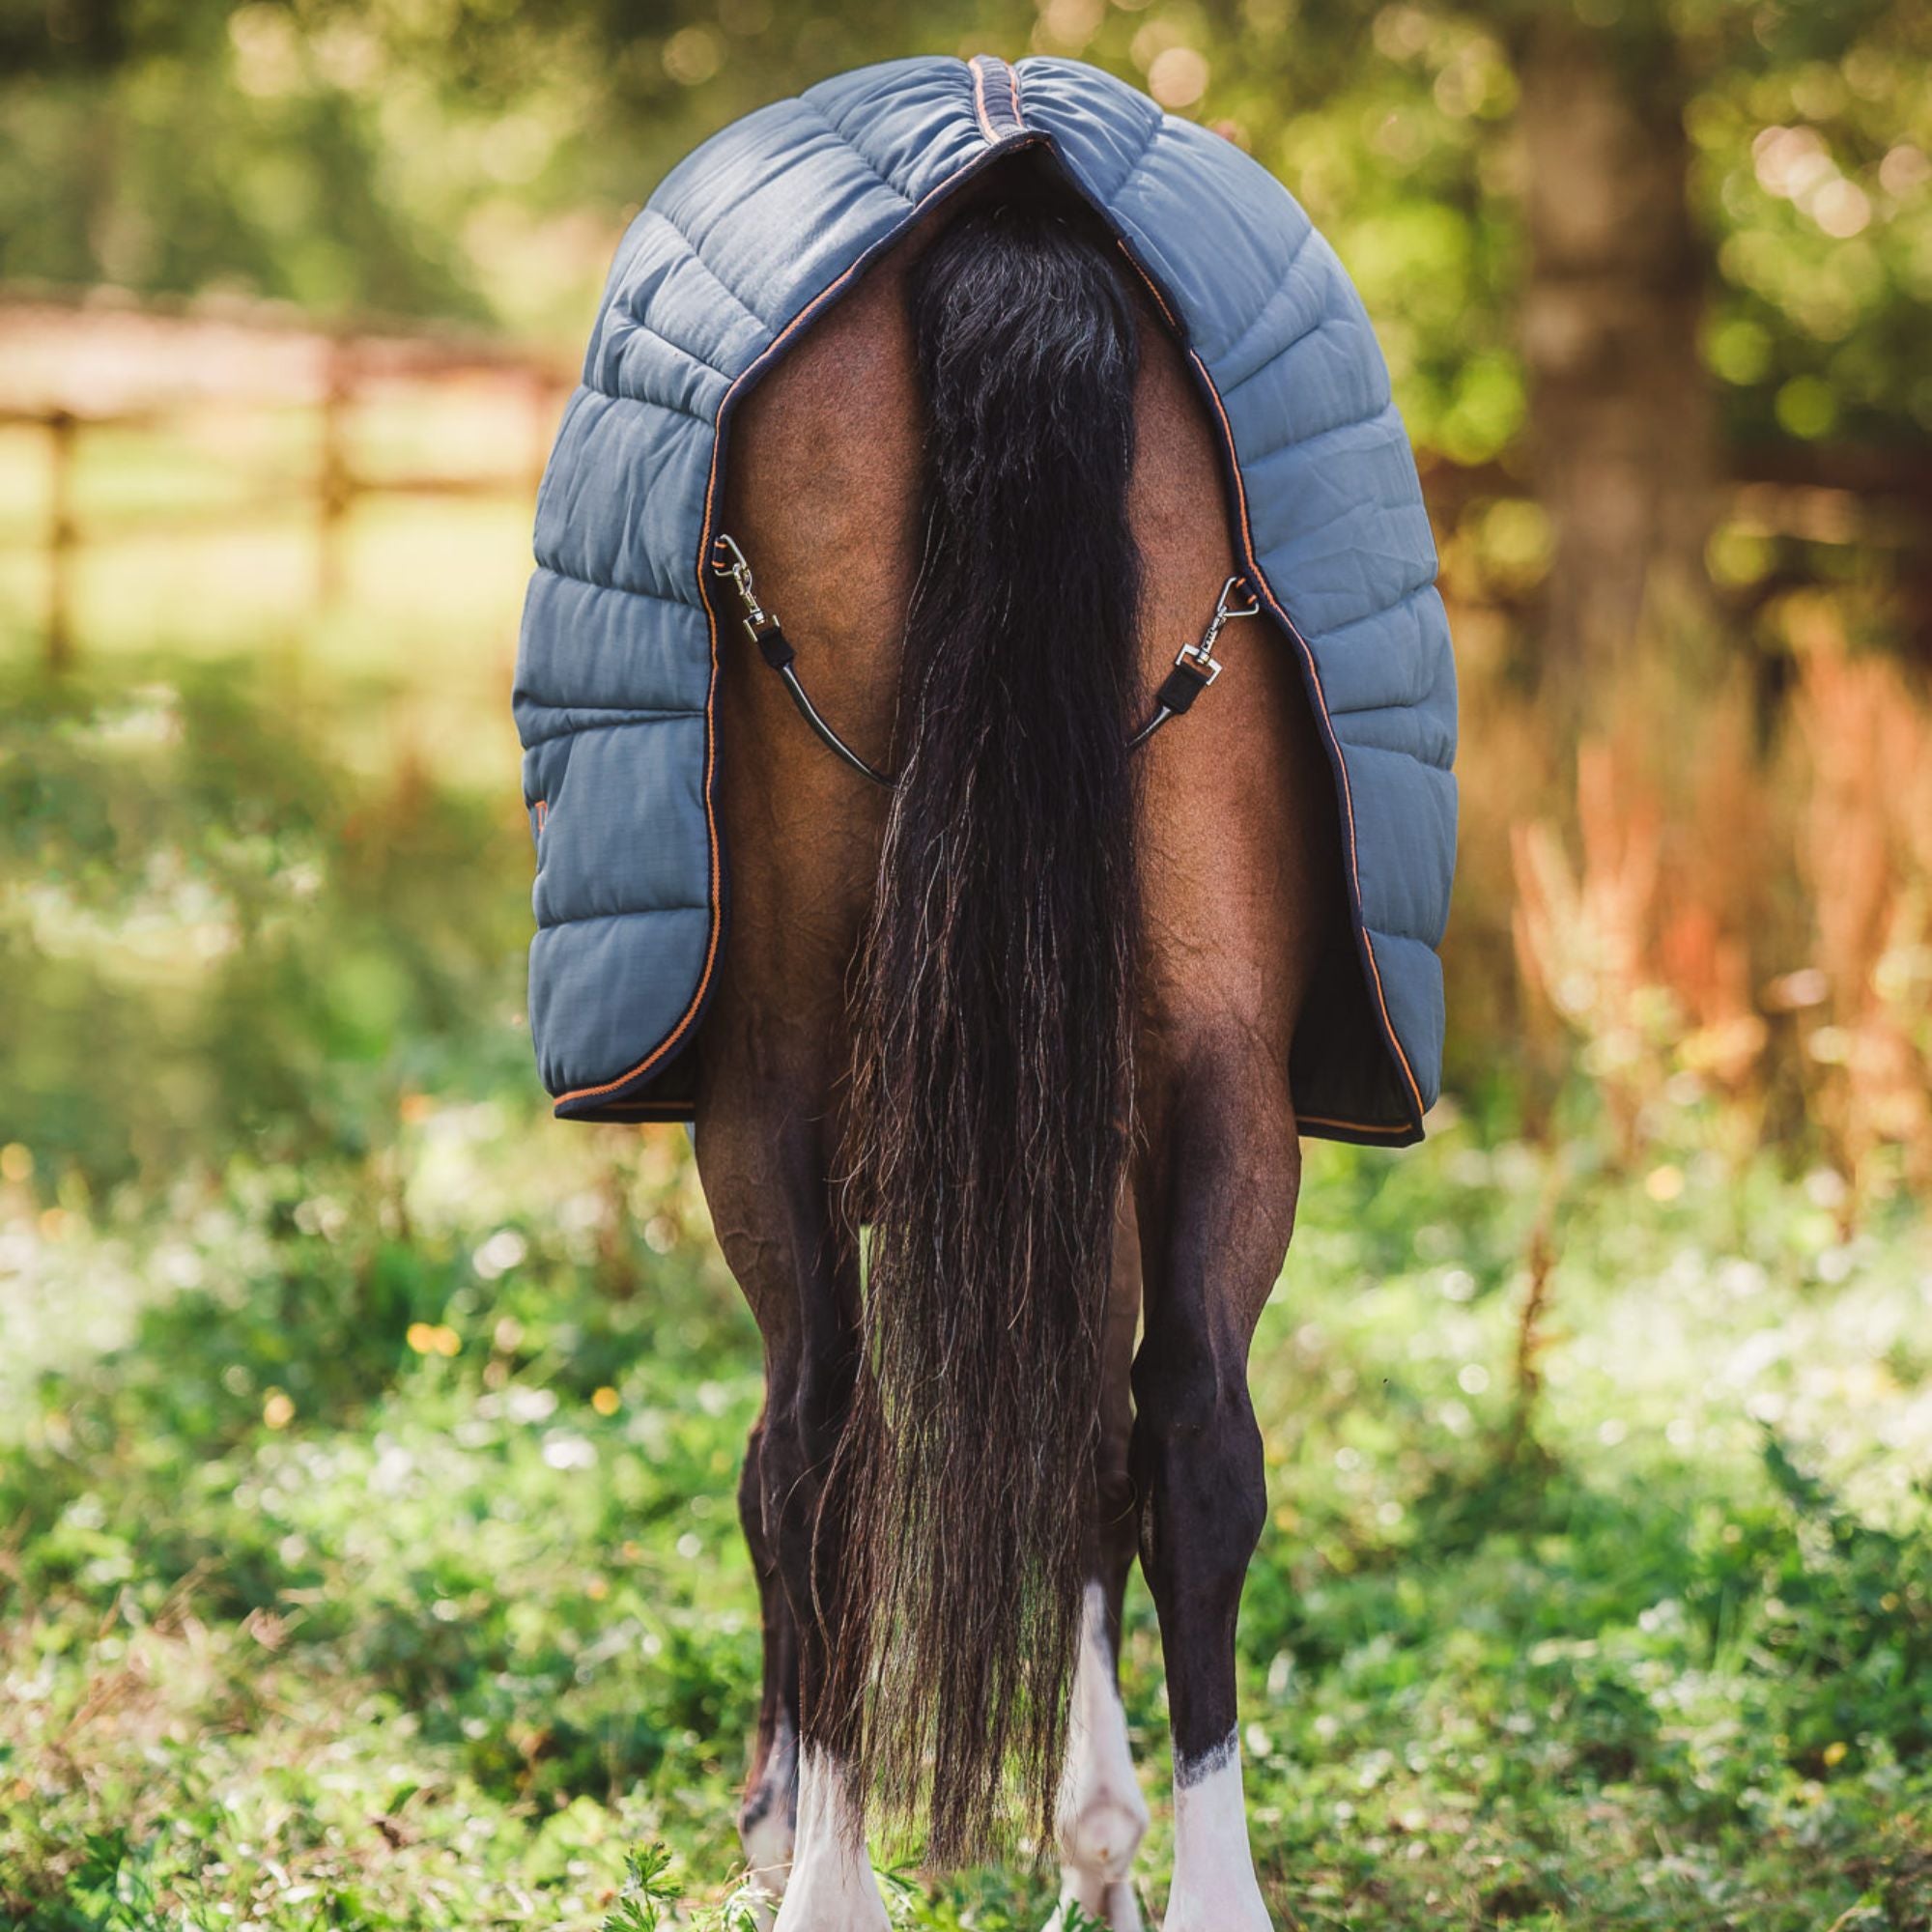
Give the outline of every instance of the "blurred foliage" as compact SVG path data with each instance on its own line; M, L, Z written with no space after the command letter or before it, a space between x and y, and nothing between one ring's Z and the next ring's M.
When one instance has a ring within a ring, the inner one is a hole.
M246 1145L272 1161L365 1148L369 1126L428 1080L452 1093L523 1069L524 1046L504 1022L518 1010L522 909L504 885L520 875L525 854L497 810L447 791L412 763L366 778L323 747L325 702L286 682L190 668L167 683L50 686L15 673L0 708L0 951L12 996L0 1009L0 1054L9 1068L4 1132L54 1158L78 1200L138 1173L164 1174Z
M1694 146L1693 197L1713 259L1717 296L1706 347L1739 438L1922 440L1932 425L1932 384L1916 351L1932 317L1932 19L1902 0L1590 0L1358 7L1336 0L955 0L916 9L870 0L807 9L759 0L501 6L495 0L194 0L160 10L128 0L3 0L0 39L0 277L118 282L146 291L250 290L312 308L489 317L568 337L578 332L617 227L666 167L702 134L760 102L859 63L913 51L1048 51L1096 61L1222 129L1288 182L1334 240L1378 318L1411 426L1424 447L1473 465L1509 449L1525 423L1513 312L1523 270L1514 115L1526 39L1558 19L1599 41L1640 91L1682 102Z

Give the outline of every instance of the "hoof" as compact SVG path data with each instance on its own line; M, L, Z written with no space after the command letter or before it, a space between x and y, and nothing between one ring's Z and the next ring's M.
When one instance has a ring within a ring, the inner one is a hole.
M1132 1885L1123 1880L1092 1882L1081 1880L1077 1874L1068 1873L1060 1902L1043 1932L1073 1932L1074 1927L1086 1928L1096 1923L1112 1932L1142 1932L1143 1919Z
M1125 1879L1147 1827L1149 1814L1136 1789L1126 1795L1107 1794L1091 1797L1076 1813L1063 1816L1060 1822L1061 1848L1065 1866L1100 1881L1114 1882Z
M793 1854L773 1932L891 1932L890 1920L865 1848L861 1822L851 1812L843 1778L835 1763L808 1751L802 1758Z
M797 1747L789 1726L781 1720L758 1782L747 1796L739 1815L739 1830L746 1866L746 1879L737 1895L751 1914L758 1932L771 1932L795 1854L797 1797Z
M1273 1922L1257 1895L1250 1908L1225 1910L1213 1906L1204 1911L1188 1907L1177 1914L1172 1908L1162 1921L1161 1932L1273 1932Z

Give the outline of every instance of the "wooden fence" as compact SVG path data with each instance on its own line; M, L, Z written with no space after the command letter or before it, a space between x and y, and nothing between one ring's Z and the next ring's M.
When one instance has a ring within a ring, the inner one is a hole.
M44 439L46 486L41 528L23 539L44 558L43 649L48 669L63 672L76 662L75 577L91 530L77 506L76 475L83 439L106 431L160 431L185 425L213 407L313 410L316 423L311 461L253 493L247 505L116 521L116 536L182 527L223 528L253 517L277 519L304 511L314 526L315 603L326 611L343 594L347 525L358 502L374 496L442 497L534 493L573 375L554 358L486 338L380 327L325 330L278 311L233 306L108 304L0 293L0 429L32 431ZM498 469L458 471L366 469L355 462L350 428L367 390L401 384L428 386L480 379L517 393L526 412L528 435Z

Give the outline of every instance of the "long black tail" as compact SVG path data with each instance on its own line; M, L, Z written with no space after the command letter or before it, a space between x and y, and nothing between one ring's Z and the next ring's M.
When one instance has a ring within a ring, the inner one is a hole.
M949 1864L1010 1842L1006 1777L1019 1780L1023 1822L1048 1845L1077 1633L1113 1230L1130 1133L1132 1005L1137 902L1128 734L1137 653L1140 563L1126 514L1134 437L1135 315L1107 252L1074 218L1017 203L967 213L941 236L913 273L910 298L927 407L923 568L908 625L900 698L901 776L890 815L860 1000L850 1170L873 1224L866 1305L867 1362L841 1453L850 1532L830 1711L842 1714L852 1771L898 1823L926 1817L928 1859Z

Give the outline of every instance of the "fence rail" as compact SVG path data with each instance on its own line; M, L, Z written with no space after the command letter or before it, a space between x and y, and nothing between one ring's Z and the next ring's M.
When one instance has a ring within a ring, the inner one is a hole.
M455 497L534 492L574 372L543 354L494 338L380 325L326 329L287 310L267 305L106 302L0 289L0 431L27 429L44 438L47 484L42 528L23 542L44 554L44 661L56 672L75 663L74 590L81 553L88 544L140 534L229 529L305 509L314 523L314 601L325 612L342 598L348 526L357 503L372 497ZM1932 465L1919 453L1808 446L1733 452L1731 513L1748 526L1815 543L1877 545L1899 554L1907 600L1932 638ZM80 513L76 480L82 438L109 431L165 432L223 407L264 411L296 407L316 412L316 437L306 465L264 481L243 503L114 516L110 529ZM370 391L483 380L522 395L529 430L514 459L487 471L380 470L356 463L350 427ZM1437 523L1452 528L1471 506L1529 493L1515 466L1494 462L1463 467L1434 455L1425 459L1425 491ZM23 544L0 534L0 549Z

